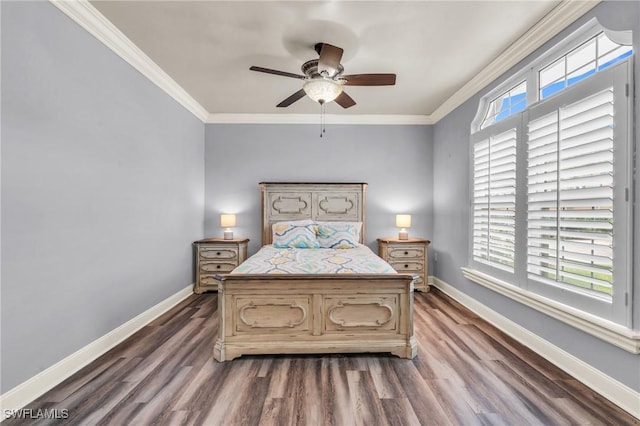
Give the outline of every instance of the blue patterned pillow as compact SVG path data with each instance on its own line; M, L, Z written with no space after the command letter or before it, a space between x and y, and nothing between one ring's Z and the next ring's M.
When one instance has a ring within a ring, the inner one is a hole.
M288 248L292 247L299 248L319 248L320 245L316 237L316 224L311 220L300 220L302 221L283 222L279 222L272 225L273 233L273 239L272 243L275 248Z
M346 249L354 248L358 246L360 240L361 222L317 222L317 238L321 248Z

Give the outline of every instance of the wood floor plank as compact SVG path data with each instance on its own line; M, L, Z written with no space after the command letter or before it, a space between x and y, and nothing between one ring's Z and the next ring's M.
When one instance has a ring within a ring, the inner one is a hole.
M190 349L183 344L201 332L199 325L205 320L203 319L194 319L190 321L190 327L184 327L178 331L155 350L147 355L139 366L132 374L125 378L126 381L137 382L141 381L148 377L151 372L162 366L168 359L167 354L171 354L172 359L176 353L181 353L186 356Z
M322 399L323 389L319 386L322 382L322 375L327 374L326 367L324 369L320 357L306 357L303 366L304 371L302 372L303 378L303 393L304 397L302 407L303 416L305 420L305 424L314 424L318 425L324 423L324 411L322 407L319 403Z
M444 379L426 381L434 396L447 417L452 424L470 426L483 424L479 416L482 410L478 409L474 410L467 401L472 400L465 386L461 386L452 380Z
M473 324L468 325L461 325L457 327L456 332L461 334L466 343L478 358L484 360L502 360L506 357L503 351L497 350L492 339L491 339Z
M287 374L287 379L284 385L285 389L284 396L291 402L291 415L295 424L307 424L307 413L305 409L305 394L307 390L305 388L305 379L308 374L313 373L308 368L308 358L300 357L294 357L289 367Z
M528 410L534 414L536 419L543 424L553 424L564 425L575 424L575 419L572 420L558 411L551 397L543 394L536 387L513 370L504 362L491 360L493 361L483 361L483 365L499 378L510 386L515 392L518 398L526 405Z
M242 393L236 401L233 409L231 410L235 413L231 418L228 424L249 425L255 425L259 423L266 397L269 383L268 379L255 376L244 384L249 390Z
M499 413L514 424L537 424L535 415L529 411L528 407L519 399L517 394L510 389L509 384L505 383L485 368L481 361L473 357L464 349L458 347L452 342L442 342L450 347L455 354L457 369L467 384L466 387L473 398L473 402L479 406L485 407L482 412L488 412Z
M115 383L108 393L104 393L101 399L96 399L93 407L79 407L71 413L75 417L70 417L68 422L72 424L76 422L72 419L77 418L77 424L85 426L89 426L97 424L103 418L128 394L131 392L136 385L135 383L124 382L120 381ZM88 413L87 415L82 415L83 412Z
M251 394L251 388L246 386L251 379L251 375L253 359L249 358L238 359L236 365L229 369L229 373L220 387L216 389L218 391L212 397L208 411L204 417L203 424L210 425L224 425L228 424L235 414L234 410L243 409L235 404L243 391Z
M394 374L392 364L390 361L390 357L382 356L371 356L367 358L368 369L374 384L378 398L383 399L402 399L407 397L398 379L397 375Z
M416 416L422 421L427 421L432 424L443 425L452 425L454 424L448 416L431 390L411 361L403 360L403 362L393 362L395 374L396 373Z
M374 425L385 426L390 425L387 420L380 400L375 397L375 388L371 376L367 371L353 370L347 371L347 378L351 399L351 407L354 414L355 425L362 426Z
M220 368L221 364L217 363L206 363L187 385L180 391L180 398L173 407L174 410L181 411L200 411L205 408L204 405L209 401L214 388L222 383L225 377L225 371L220 370L226 370L226 374L230 370Z
M281 399L285 396L288 373L292 360L292 358L279 356L273 359L271 363L270 384L267 398L276 399Z
M175 402L180 396L179 390L186 385L186 380L189 376L191 371L191 367L180 367L179 369L172 371L170 380L164 383L162 387L146 402L141 410L140 409L132 420L132 424L166 424L171 417L172 412L164 408L175 406Z
M347 375L346 362L346 358L337 356L335 357L323 357L322 362L322 367L323 374L321 380L321 385L323 390L322 397L323 416L325 424L338 425L350 425L354 424L354 419L350 404L351 398Z
M385 415L385 417L388 423L393 426L416 426L421 425L421 423L414 411L412 406L407 398L388 398L386 399L382 399L381 402Z
M437 290L427 293L416 293L414 323L418 357L410 361L385 354L265 356L246 356L221 364L211 359L217 331L217 295L210 293L190 297L26 407L30 409L68 410L68 419L37 421L37 425L174 425L178 426L245 425L484 425L640 425L639 421ZM32 425L31 419L7 419L2 425Z

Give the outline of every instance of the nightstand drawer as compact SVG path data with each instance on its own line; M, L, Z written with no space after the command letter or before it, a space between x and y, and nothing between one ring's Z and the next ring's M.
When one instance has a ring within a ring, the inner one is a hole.
M234 247L218 247L215 246L211 247L200 247L199 255L202 260L213 260L217 259L232 260L237 258L238 254L238 249Z
M401 272L413 272L417 271L422 272L424 269L424 262L414 261L408 260L404 262L390 261L389 263L396 271Z
M224 273L232 271L237 265L236 262L200 262L200 273Z
M401 247L396 247L390 246L388 250L388 257L390 261L397 259L424 258L425 252L423 246L412 246L406 245Z
M217 286L218 282L215 278L216 275L208 275L200 274L199 279L200 285L205 286Z

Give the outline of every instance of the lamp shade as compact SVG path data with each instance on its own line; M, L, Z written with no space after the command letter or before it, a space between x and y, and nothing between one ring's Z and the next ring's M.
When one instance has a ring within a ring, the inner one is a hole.
M236 215L234 214L221 214L220 217L220 226L224 228L235 227L236 225Z
M411 215L407 214L400 214L396 215L396 227L403 228L410 228L411 226Z
M316 78L309 80L303 85L303 89L308 96L313 100L322 104L335 100L342 92L342 85L339 83L331 79L319 78Z

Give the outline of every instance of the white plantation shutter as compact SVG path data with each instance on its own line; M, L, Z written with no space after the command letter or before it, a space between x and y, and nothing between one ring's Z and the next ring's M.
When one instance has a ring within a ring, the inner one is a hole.
M475 260L510 271L514 271L515 243L515 213L516 163L516 148L517 132L514 127L497 135L492 135L475 143L473 148L474 152L473 189L474 193L473 224L473 255Z
M473 184L474 198L473 221L473 255L475 259L482 261L488 261L489 257L489 139L487 138L474 144L474 168L473 172L474 180Z
M612 295L613 265L613 209L614 195L613 180L614 164L613 160L614 138L614 99L613 86L531 121L528 125L527 180L528 211L527 216L527 271L530 279L547 283L574 286L605 295Z
M530 122L528 126L528 153L527 186L528 211L527 216L527 269L530 275L535 275L555 280L557 268L557 214L558 196L557 187L558 127L557 111Z

